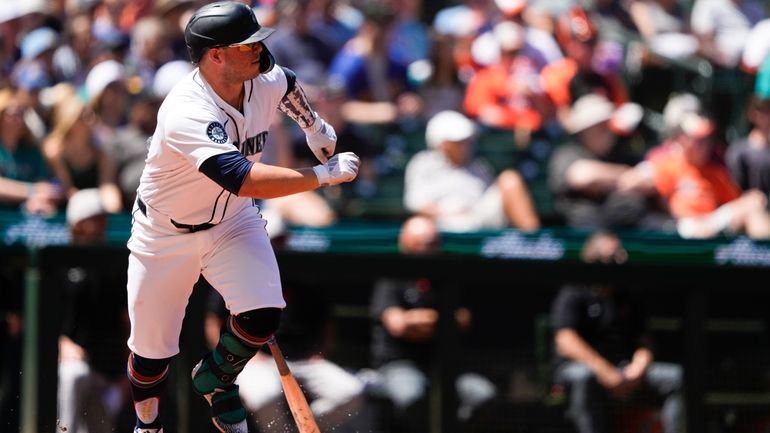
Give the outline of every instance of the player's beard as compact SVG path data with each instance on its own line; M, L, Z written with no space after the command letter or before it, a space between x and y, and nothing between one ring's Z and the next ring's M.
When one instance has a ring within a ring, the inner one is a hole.
M238 53L234 56L230 56L226 59L230 66L229 68L224 68L223 72L223 76L228 82L241 83L255 78L260 75L259 55L239 56L237 55L245 53Z

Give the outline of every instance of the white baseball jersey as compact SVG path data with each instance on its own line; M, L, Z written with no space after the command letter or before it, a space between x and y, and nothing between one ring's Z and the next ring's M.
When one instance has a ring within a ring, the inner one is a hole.
M200 165L207 159L215 155L238 150L252 161L259 161L271 122L276 114L276 108L287 90L287 79L281 67L274 67L271 71L245 83L243 114L223 101L204 80L197 69L188 74L167 96L159 110L157 127L151 141L144 171L141 178L138 195L150 207L179 223L188 224L219 223L227 219L244 207L251 205L252 199L239 198L225 190L198 170Z
M135 354L152 359L168 358L179 352L179 338L188 300L201 274L222 295L230 312L235 315L259 308L285 308L277 262L265 227L266 223L250 198L237 197L199 171L201 164L210 157L237 149L251 160L258 161L273 117L287 89L287 77L279 66L271 71L245 83L244 114L228 105L210 88L197 69L184 78L168 95L160 108L157 127L152 139L138 194L144 205L135 204L129 250L127 293L131 330L128 345ZM179 228L170 221L186 225L215 224L208 229L192 232Z

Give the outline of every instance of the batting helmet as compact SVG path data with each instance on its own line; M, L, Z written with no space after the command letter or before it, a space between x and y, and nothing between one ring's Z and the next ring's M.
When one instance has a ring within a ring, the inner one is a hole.
M190 18L185 29L185 41L192 62L197 64L201 59L205 49L235 44L262 43L263 47L260 57L260 69L262 73L270 71L275 63L274 58L262 41L276 31L272 28L261 26L258 22L253 10L247 5L238 1L221 1L202 6Z

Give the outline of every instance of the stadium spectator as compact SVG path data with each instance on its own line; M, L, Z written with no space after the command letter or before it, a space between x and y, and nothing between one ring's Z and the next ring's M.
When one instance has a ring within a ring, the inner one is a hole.
M423 0L393 0L396 16L392 26L388 43L389 57L398 63L408 68L414 62L428 59L430 55L431 42L429 28L421 18L421 14L423 6Z
M150 91L145 91L130 99L128 123L117 128L112 138L106 145L106 150L114 161L116 165L116 181L121 193L123 210L132 208L147 154L147 143L155 129L159 107L162 100Z
M756 75L763 63L768 57L770 53L770 18L765 18L754 24L746 38L746 42L741 55L740 68L749 74Z
M626 49L626 74L627 82L632 82L630 91L634 96L634 101L652 110L661 111L672 91L682 90L675 84L674 73L685 73L674 68L677 60L687 60L694 57L698 48L697 38L689 32L689 22L681 4L675 0L633 0L629 6L630 15L639 31L640 41L630 41Z
M89 71L84 85L85 97L88 102L89 112L92 117L90 127L99 145L109 142L113 138L116 128L125 125L128 101L128 94L126 69L122 63L115 60L106 60L97 64Z
M634 20L630 15L628 1L622 0L593 0L590 6L591 10L595 12L600 32L605 40L612 41L624 45L638 35L639 31Z
M15 91L7 88L0 90L0 199L1 207L8 209L23 209L28 212L50 215L55 213L62 197L60 189L53 183L49 181L49 170L38 143L29 131L23 119L25 107Z
M281 323L276 338L286 358L290 370L306 392L311 410L322 431L345 431L345 427L353 421L363 402L363 383L353 374L327 358L327 354L333 349L335 334L330 302L324 292L327 288L316 285L288 285L283 286L285 299L293 301L282 311ZM237 380L245 407L253 415L251 420L257 431L264 433L275 431L289 431L294 424L284 398L281 384L275 363L271 355L262 351L249 360ZM223 299L216 290L210 290L206 309L205 332L208 346L213 349L219 340L219 333L227 314Z
M757 0L695 0L692 5L690 20L691 31L698 38L699 44L698 53L716 65L728 68L734 68L739 65L743 49L747 41L748 36L753 26L766 17L763 7Z
M120 190L116 182L116 167L114 159L97 143L89 121L89 110L78 98L70 85L70 92L62 91L60 98L53 106L53 127L43 144L43 152L55 178L60 182L63 194L68 198L81 189L92 188L99 188L102 193L105 208L110 212L118 212L123 208Z
M53 57L57 46L61 43L59 33L48 27L40 27L25 35L21 41L20 51L22 56L16 64L12 74L12 83L17 89L27 108L25 112L25 122L36 140L41 141L48 132L49 122L45 108L41 104L40 95L49 87L65 78L54 64Z
M568 121L568 130L573 138L555 149L550 158L548 169L548 184L554 196L556 209L564 215L567 225L572 227L593 228L641 227L663 229L670 223L665 215L659 214L649 197L654 194L654 190L640 170L633 170L634 166L641 161L641 156L630 151L613 128L619 112L609 100L598 94L588 94L578 99L573 106Z
M714 124L711 120L696 113L688 113L682 118L678 131L668 143L667 151L652 159L648 172L654 183L657 192L665 201L670 214L677 220L677 232L684 238L708 238L723 234L744 233L750 237L760 239L770 239L770 214L767 210L767 195L758 190L753 189L742 192L731 176L727 166L715 151L716 142Z
M590 93L600 93L618 107L630 100L618 63L617 53L612 50L603 50L600 41L599 29L591 12L577 6L571 8L558 19L556 29L557 40L565 55L564 59L552 63L543 68L541 75L542 84L556 110L556 118L563 127L567 126L571 106L580 97Z
M123 341L128 338L129 325L125 297L119 296L125 285L125 276L108 275L98 269L99 264L57 268L57 281L61 281L63 322L59 343L59 353L57 427L63 431L75 433L106 433L130 429L131 425L118 425L121 412L129 407L128 383L121 365L128 355L127 349L115 341ZM67 203L66 218L72 245L98 245L106 242L107 214L98 189L83 189L74 194Z
M62 78L57 72L54 67L53 60L53 55L54 51L60 43L60 36L58 32L49 27L40 27L29 32L21 39L20 46L21 59L17 63L14 72L14 81L17 85L27 87L32 87L30 73L31 71L35 71L40 75L36 79L42 83L36 86L39 88L46 87L54 84Z
M392 425L388 431L419 433L428 431L428 390L439 362L435 357L435 345L439 322L438 297L445 293L435 282L427 278L402 279L396 278L381 278L375 284L371 299L370 312L374 325L372 331L371 350L372 362L378 373L370 391L375 395L383 396L392 403L393 414L381 413L383 424L390 414ZM457 336L454 353L456 357L451 364L457 365L458 372L454 379L455 389L445 392L455 392L458 400L457 417L461 422L470 422L475 411L495 397L497 390L496 386L484 376L473 371L469 365L470 358L463 349L463 335L470 330L473 319L472 313L467 307L460 305L454 310L453 319L449 321ZM399 247L402 254L411 255L431 255L440 250L440 233L433 219L422 216L415 216L408 219L402 224L399 234Z
M446 35L452 38L454 45L454 60L462 82L467 82L478 68L474 61L472 53L473 41L480 35L491 28L499 14L497 9L490 0L465 0L452 5L447 5L437 11L432 23L432 30L441 35Z
M192 13L207 2L202 0L155 0L152 15L159 17L164 21L168 34L168 38L173 60L182 60L189 61L189 56L184 37L184 29Z
M82 85L96 55L98 42L93 33L93 12L96 6L96 2L92 1L67 2L65 10L67 19L63 22L62 43L56 50L54 54L54 64L61 70L66 82L78 86Z
M496 0L496 4L502 15L498 19L497 24L509 21L519 25L524 29L524 44L521 52L531 60L539 71L547 65L563 58L563 54L552 32L547 32L529 22L526 16L529 6L526 1L518 0ZM492 26L474 39L472 47L473 60L481 66L487 66L499 58L499 48L500 44L493 32L494 26Z
M131 31L131 36L128 54L125 61L125 72L130 88L130 93L136 93L152 88L156 72L163 65L172 60L173 54L168 36L169 30L162 19L156 16L151 15L139 18Z
M734 180L743 191L757 189L766 195L770 194L770 57L764 61L757 75L754 91L747 110L747 114L751 127L747 135L739 138L730 143L726 155L726 161L731 174Z
M551 110L548 99L540 84L538 66L533 59L524 53L526 28L512 21L503 21L495 25L492 32L499 48L499 57L497 61L475 73L467 85L464 102L465 112L482 124L494 128L513 130L518 144L526 147L533 132L540 129L545 118L549 116Z
M355 119L348 116L349 120L361 123L391 123L404 114L415 115L419 110L412 83L408 80L407 69L390 56L387 42L390 38L392 26L396 17L391 5L387 3L372 2L363 7L364 20L354 37L336 54L329 68L329 79L343 84L347 90L351 115L355 115Z
M314 1L310 0L279 0L276 5L279 16L275 34L271 35L270 50L278 63L294 71L306 83L318 85L326 81L328 69L336 53L335 47L329 44L327 39L312 31L311 22L316 16Z
M477 131L476 124L461 113L453 111L442 111L431 118L426 127L425 138L428 148L413 155L406 164L404 187L404 206L410 212L435 218L441 230L461 232L509 227L530 231L540 228L540 219L536 212L526 184L520 174L512 169L506 169L496 176L487 162L474 156L472 151Z
M660 36L668 37L673 34L686 37L688 39L694 37L688 33L689 24L686 19L685 11L680 3L675 0L633 0L629 6L629 12L640 35L645 41L651 45L651 49L680 49L684 47L665 47L660 44L664 41L655 39ZM689 42L686 46L690 46Z
M664 433L684 433L684 410L682 398L683 371L680 365L655 360L652 338L643 329L645 316L639 301L630 289L603 284L586 284L568 283L561 288L552 302L550 316L553 333L553 378L555 383L564 387L568 397L567 415L580 433L605 433L611 431L608 409L610 401L629 403L632 396L640 402L647 392L663 399L660 415ZM620 264L626 261L627 254L619 238L610 232L596 231L586 240L581 252L581 260L587 263Z
M698 53L713 65L713 69L709 94L709 105L717 108L711 114L716 130L714 134L720 141L727 142L736 136L745 134L745 111L751 91L751 83L753 76L740 68L741 57L751 30L755 25L767 16L761 2L754 0L697 0L693 3L690 17L691 31L699 39Z
M439 112L445 110L462 111L465 88L465 84L461 80L454 58L455 43L452 36L432 32L430 55L429 60L415 63L412 68L412 72L422 64L427 70L427 75L420 83L417 91L421 104L420 119L423 123Z
M361 11L355 8L351 1L335 0L314 0L317 4L318 13L311 21L310 27L312 32L319 37L324 39L329 46L332 47L334 52L338 52L355 34L363 19Z

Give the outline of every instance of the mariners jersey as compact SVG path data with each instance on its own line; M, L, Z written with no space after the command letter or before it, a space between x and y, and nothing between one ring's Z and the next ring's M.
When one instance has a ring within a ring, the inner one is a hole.
M159 110L157 127L151 139L145 165L138 190L139 197L150 207L179 223L186 224L220 223L252 203L252 198L236 197L198 170L201 164L212 156L237 150L251 160L258 162L279 103L287 91L287 78L282 68L276 66L270 71L244 83L245 88L243 113L223 101L204 79L197 68L176 85L164 100Z

